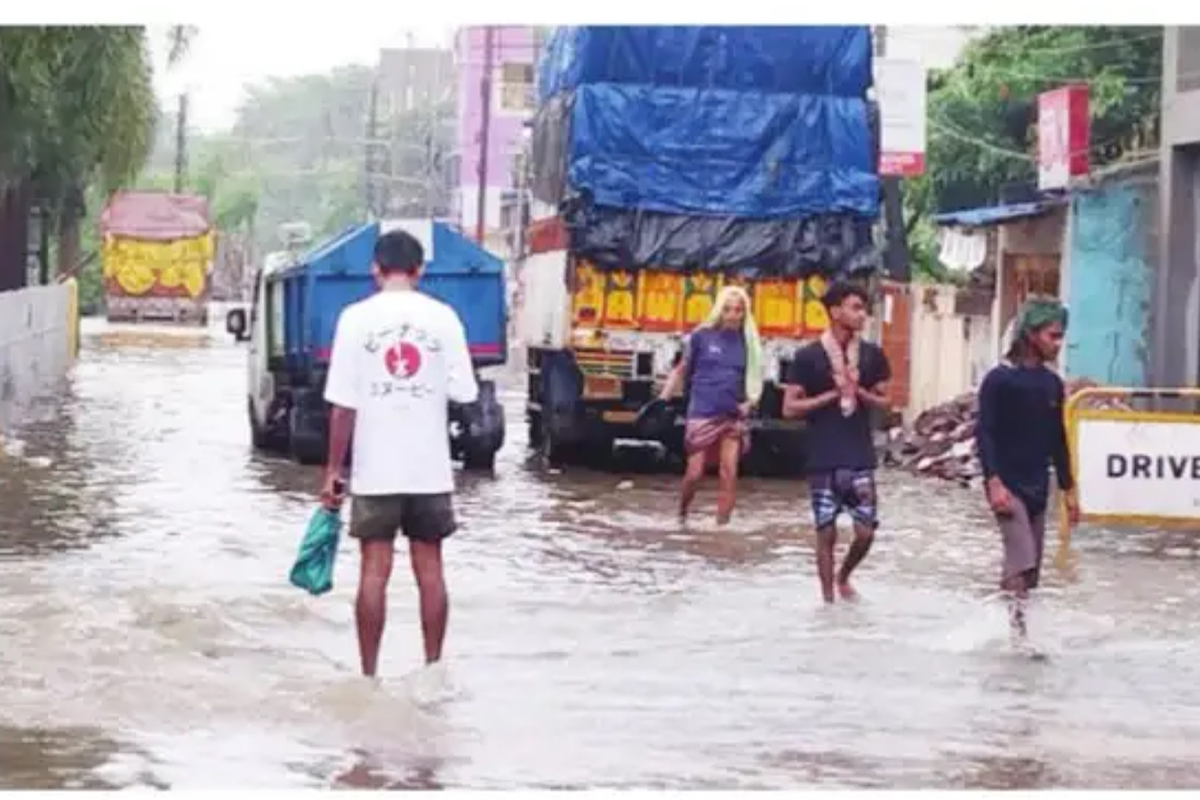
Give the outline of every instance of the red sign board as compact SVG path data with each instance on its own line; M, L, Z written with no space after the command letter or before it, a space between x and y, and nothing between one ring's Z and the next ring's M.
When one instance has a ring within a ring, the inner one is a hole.
M925 158L924 153L916 152L898 153L880 152L879 174L884 176L917 177L925 172Z
M1070 85L1038 95L1038 187L1043 190L1067 188L1072 178L1088 174L1090 160L1088 155L1090 131L1088 85Z

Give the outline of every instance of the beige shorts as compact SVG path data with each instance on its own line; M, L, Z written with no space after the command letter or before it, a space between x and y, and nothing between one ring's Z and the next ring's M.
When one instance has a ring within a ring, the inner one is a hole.
M1027 588L1033 589L1038 585L1044 550L1046 523L1045 513L1031 517L1022 501L1013 495L1011 515L996 517L1004 548L1004 560L1001 578L1002 582L1019 575L1025 575Z

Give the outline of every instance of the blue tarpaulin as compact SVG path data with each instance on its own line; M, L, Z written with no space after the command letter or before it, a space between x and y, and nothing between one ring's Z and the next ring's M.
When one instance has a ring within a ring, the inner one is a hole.
M943 226L984 227L1018 219L1042 215L1057 203L1051 202L1039 201L960 210L939 214L932 217L933 223Z
M587 193L597 205L669 213L776 219L839 211L874 217L879 209L879 186L875 171L866 100L799 94L776 94L596 83L576 88L571 115L566 177L572 190Z
M863 98L871 81L871 41L868 26L570 26L556 28L544 47L538 73L539 100L589 84L610 83Z
M832 274L861 268L872 245L869 226L879 215L878 112L866 95L871 82L872 50L869 29L864 26L651 26L592 27L558 28L544 48L538 70L540 103L533 125L533 195L557 206L569 223L573 251L606 266L753 271L759 274Z

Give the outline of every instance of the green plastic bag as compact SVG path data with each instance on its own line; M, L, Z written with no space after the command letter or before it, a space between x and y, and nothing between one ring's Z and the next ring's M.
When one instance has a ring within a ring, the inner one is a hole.
M333 585L333 575L342 524L340 512L319 507L310 519L296 559L290 573L290 583L316 596L329 592Z

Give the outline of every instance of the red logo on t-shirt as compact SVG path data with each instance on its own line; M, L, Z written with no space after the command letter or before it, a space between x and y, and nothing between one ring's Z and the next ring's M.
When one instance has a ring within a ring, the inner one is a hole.
M386 350L384 356L384 364L389 374L396 378L405 379L411 378L419 372L422 364L422 358L419 348L409 342L403 341L393 345Z

